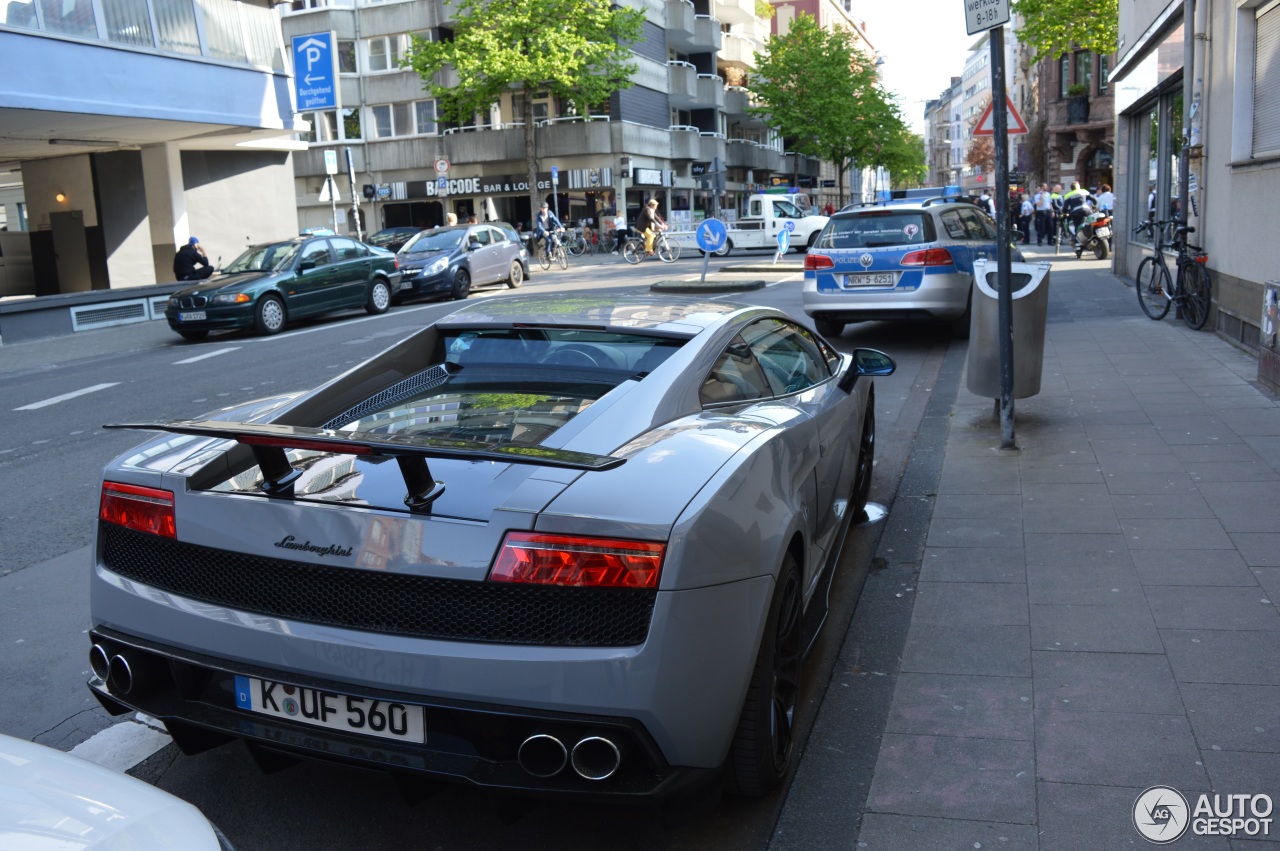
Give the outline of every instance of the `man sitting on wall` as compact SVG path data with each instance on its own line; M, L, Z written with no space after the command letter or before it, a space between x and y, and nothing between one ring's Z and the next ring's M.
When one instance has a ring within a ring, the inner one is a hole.
M197 238L193 236L176 253L173 263L173 270L176 280L183 281L207 279L213 274L214 270Z

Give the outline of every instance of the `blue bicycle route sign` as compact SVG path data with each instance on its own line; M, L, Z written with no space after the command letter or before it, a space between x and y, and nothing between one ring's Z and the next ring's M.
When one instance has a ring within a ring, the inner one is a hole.
M333 46L333 33L325 33L294 36L292 40L296 104L299 111L335 109L339 106L336 81L336 56Z

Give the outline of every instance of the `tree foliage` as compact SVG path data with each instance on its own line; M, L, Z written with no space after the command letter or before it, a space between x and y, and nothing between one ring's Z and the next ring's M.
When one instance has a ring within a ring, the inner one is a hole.
M893 167L893 162L905 168L915 161L907 140L910 134L895 100L877 82L873 59L857 49L849 31L821 28L813 17L802 13L795 18L788 33L770 38L765 53L755 55L758 68L751 85L759 104L751 111L766 118L787 140L791 150L833 163L837 168L840 196L845 196L844 177L851 165Z
M1046 58L1055 58L1078 49L1087 50L1100 54L1110 54L1116 52L1118 39L1118 0L1014 0L1012 8L1020 20L1018 36L1023 43L1031 46L1035 53L1034 62Z
M442 120L462 125L487 112L510 90L523 106L525 154L531 207L535 212L539 206L533 104L534 92L544 92L571 105L578 114L590 115L591 108L605 102L614 91L631 86L630 76L636 71L628 46L642 38L642 11L614 7L609 0L462 0L452 7L454 21L452 41L427 41L414 36L412 47L404 62L422 77L426 90L435 98ZM446 78L449 67L457 73L456 86Z

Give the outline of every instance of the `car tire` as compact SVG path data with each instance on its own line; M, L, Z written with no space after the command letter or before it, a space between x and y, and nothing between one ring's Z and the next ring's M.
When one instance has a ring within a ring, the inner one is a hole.
M972 296L972 289L964 313L957 319L951 323L952 336L957 339L969 339L971 328Z
M524 281L524 270L522 264L518 261L513 261L506 281L508 288L515 289L521 287Z
M725 243L718 249L711 253L711 256L718 257L724 257L729 255L733 247L731 240L726 239ZM706 255L708 252L699 249L699 251L702 255Z
M874 465L875 441L874 390L868 393L867 404L856 464L854 484L851 497L851 507L854 513L854 520L861 521L867 519L866 509L869 499Z
M789 553L783 562L770 606L753 672L726 765L725 788L733 794L752 797L765 795L778 786L787 775L795 750L794 725L803 659L802 618L802 593L798 565Z
M829 339L835 339L840 337L845 329L846 323L838 320L828 319L815 319L815 328L820 335Z
M375 278L370 286L365 308L369 314L376 315L386 313L391 303L391 294L390 287L387 281L381 278Z
M807 242L803 248L799 249L799 253L803 253L807 254L815 245L820 233L816 231L810 235Z
M277 333L284 327L287 317L284 303L275 295L266 295L260 299L255 310L255 329L257 333L264 335L272 335Z
M205 339L207 337L209 332L206 330L180 330L176 332L183 338L190 341L197 341Z
M467 269L463 268L459 268L455 274L451 292L451 297L456 300L466 299L470 293L471 285L471 278Z

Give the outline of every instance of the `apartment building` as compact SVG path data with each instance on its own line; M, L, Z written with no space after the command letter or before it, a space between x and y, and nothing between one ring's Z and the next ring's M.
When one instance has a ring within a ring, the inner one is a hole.
M1280 197L1280 2L1255 0L1215 4L1196 2L1193 20L1185 20L1183 0L1119 0L1119 50L1108 80L1114 97L1116 136L1114 165L1117 200L1116 270L1131 276L1151 249L1150 240L1132 233L1135 224L1149 217L1165 220L1184 211L1208 257L1213 303L1210 327L1245 350L1260 356L1259 377L1280 385L1280 359L1275 338L1276 306L1263 298L1267 281L1280 281L1280 255L1274 245L1276 199ZM1180 185L1182 162L1188 164L1186 199ZM1185 66L1190 55L1194 72Z
M718 205L731 220L741 197L782 179L793 185L813 185L819 172L817 161L785 152L783 144L763 121L749 113L756 52L762 51L771 23L756 16L755 0L631 0L645 15L643 39L633 45L634 85L614 94L600 115L575 115L551 97L535 97L532 117L518 114L518 102L509 97L465 127L444 127L416 72L399 67L413 34L430 40L449 37L451 7L440 0L296 0L281 10L284 36L333 32L339 57L340 109L303 114L312 129L299 137L309 148L294 157L296 202L303 225L333 225L331 203L318 200L325 177L324 151L350 149L363 232L394 226L434 226L444 222L446 213L526 223L531 221L523 143L523 121L535 121L539 194L557 207L563 220L596 224L622 207L632 220L642 204L654 196L673 225L691 227L714 210L715 200L699 176L717 156L727 166L726 187ZM448 162L444 191L438 188L437 161ZM352 230L340 203L338 228ZM348 180L339 181L347 206ZM631 176L623 177L624 157Z
M171 264L177 246L196 233L212 256L234 257L248 240L281 237L297 233L290 160L296 130L278 20L263 0L11 0L0 6L0 55L9 71L0 87L0 195L6 231L0 232L0 295L48 295L120 288L173 280Z
M959 126L957 116L960 108L958 97L961 91L961 77L953 76L949 86L941 92L938 98L927 102L925 108L926 154L929 171L926 186L959 185L960 172L963 162L955 158L957 150L961 150L959 139L955 135Z

